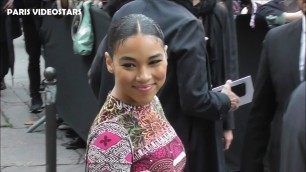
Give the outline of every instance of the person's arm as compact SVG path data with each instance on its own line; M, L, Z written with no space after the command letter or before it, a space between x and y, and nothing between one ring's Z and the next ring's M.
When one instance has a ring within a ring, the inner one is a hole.
M224 146L223 148L224 150L228 150L234 137L233 134L232 130L224 130L223 133L223 142Z
M86 152L86 167L89 172L104 171L131 171L132 161L132 144L129 137L127 130L121 125L117 123L113 122L105 122L93 127L88 137L87 145L88 145Z
M273 0L261 6L257 11L256 15L260 15L260 16L264 17L269 25L280 25L291 22L298 19L302 18L303 14L301 11L293 12L287 12L282 8L284 8L282 4L278 1Z
M186 21L178 30L177 34L172 37L171 41L174 46L169 53L169 57L178 58L176 66L177 72L178 88L181 106L185 113L187 114L206 119L215 120L223 119L222 114L226 114L231 108L236 109L234 101L235 97L231 91L229 84L225 88L224 93L214 92L208 90L207 72L206 63L204 32L203 25L196 20Z
M281 15L283 15L285 19L285 23L288 23L299 19L303 17L303 15L302 11L298 11L296 12L291 13L287 12L285 12Z
M291 13L287 12L283 12L280 16L276 16L270 15L265 17L266 20L269 25L280 25L294 21L299 19L303 17L303 13L300 11Z
M279 16L284 12L282 8L282 6L278 0L272 0L262 5L257 9L256 14L257 15L263 16L263 17L271 15L275 16Z

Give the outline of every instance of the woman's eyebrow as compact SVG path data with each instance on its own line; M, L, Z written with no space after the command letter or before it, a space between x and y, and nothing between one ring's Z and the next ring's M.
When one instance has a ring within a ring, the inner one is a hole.
M160 57L163 55L160 53L156 53L158 54L155 54L149 57L149 60L156 59L154 58Z
M126 56L124 56L122 57L118 60L122 62L123 61L129 61L136 62L136 59L132 57ZM159 53L155 54L149 57L149 60L153 60L154 59L162 56L162 53Z
M119 61L136 61L136 59L128 56L124 56L120 58Z

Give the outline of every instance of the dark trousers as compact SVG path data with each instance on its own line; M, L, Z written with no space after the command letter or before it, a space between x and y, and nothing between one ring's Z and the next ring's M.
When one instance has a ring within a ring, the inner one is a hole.
M21 32L19 23L19 19L15 16L8 16L4 13L0 13L0 64L0 78L1 82L2 80L8 72L10 68L13 75L14 67L14 51L13 40L21 35Z
M6 15L2 12L0 12L0 82L8 72L9 67L8 62L8 52L6 34L4 34L6 31ZM5 2L0 1L0 5L1 11Z
M22 17L23 29L24 33L25 43L26 52L28 53L29 57L28 72L30 84L29 87L30 91L30 95L32 98L35 97L40 96L39 90L40 90L41 75L40 74L40 64L41 46L41 42L39 34L39 18L36 17L38 16L27 15Z
M0 81L2 81L2 80L8 72L9 68L8 61L9 59L8 58L9 54L8 53L7 42L0 42L1 45L0 50Z

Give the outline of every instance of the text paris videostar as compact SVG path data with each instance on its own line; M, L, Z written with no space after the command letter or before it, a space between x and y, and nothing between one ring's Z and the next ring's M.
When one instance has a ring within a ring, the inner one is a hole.
M34 15L80 15L81 13L81 9L7 9L7 15L30 15L32 13Z

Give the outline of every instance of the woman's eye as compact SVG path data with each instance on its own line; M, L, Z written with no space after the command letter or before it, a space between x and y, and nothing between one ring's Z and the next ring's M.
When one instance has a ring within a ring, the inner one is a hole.
M123 67L128 68L136 67L134 64L130 63L125 63L127 64L122 64Z
M152 65L156 64L162 61L163 60L152 60L154 61L150 61L149 64Z

